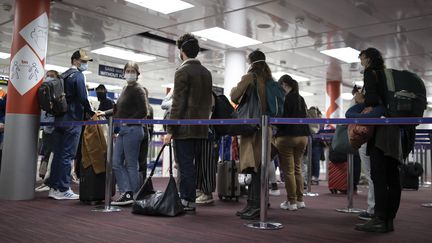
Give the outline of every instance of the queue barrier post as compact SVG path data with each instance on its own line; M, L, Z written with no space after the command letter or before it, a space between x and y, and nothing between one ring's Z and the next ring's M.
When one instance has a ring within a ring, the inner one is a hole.
M348 190L347 194L348 204L347 208L337 209L336 210L336 211L344 213L350 213L357 214L362 212L365 210L353 208L353 201L354 181L354 155L350 153L349 155L348 153L348 179L347 177L348 183Z
M262 141L261 146L262 150L261 157L261 177L260 210L260 220L257 222L250 222L245 224L245 226L250 228L264 230L273 230L282 229L283 227L282 223L272 222L268 222L267 219L268 192L268 164L270 160L270 150L269 152L270 145L270 141L268 137L269 135L269 118L266 114L261 117L261 125Z
M106 173L105 184L105 196L104 205L95 207L92 211L99 212L117 212L121 211L121 208L116 206L112 206L110 205L111 201L112 187L112 166L113 144L113 119L111 115L108 120L108 128L107 149L106 170L105 175Z

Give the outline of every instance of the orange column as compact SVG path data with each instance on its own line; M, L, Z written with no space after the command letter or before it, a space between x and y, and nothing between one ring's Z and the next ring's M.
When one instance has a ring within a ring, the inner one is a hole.
M43 80L45 72L44 69L46 54L49 27L48 18L50 0L15 0L14 34L11 48L10 81L8 87L4 141L1 172L0 175L0 198L8 200L25 200L34 198L34 187L36 170L38 133L39 127L40 111L37 99L37 90Z

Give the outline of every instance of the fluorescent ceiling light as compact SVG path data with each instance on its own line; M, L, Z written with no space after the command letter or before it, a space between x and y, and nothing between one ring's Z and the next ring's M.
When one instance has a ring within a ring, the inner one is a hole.
M6 59L10 57L11 55L8 53L0 52L0 59Z
M280 77L281 77L286 74L290 76L298 82L300 82L309 81L310 79L305 77L293 74L280 71L278 72L274 72L272 73L273 77L277 80L276 81L280 79Z
M432 96L428 97L427 96L427 101L430 102L432 102Z
M126 1L140 6L146 8L165 14L168 14L179 11L194 7L195 6L184 1L178 0L126 0Z
M304 97L308 96L312 96L315 94L313 93L303 91L299 91L299 94Z
M346 47L344 48L339 48L326 50L320 51L321 53L335 58L348 63L353 63L360 62L359 58L358 57L360 53L361 52L350 47Z
M170 89L174 88L174 83L170 83L166 84L162 84L161 87L166 88L172 88Z
M103 84L107 90L119 90L123 89L123 87L114 85L104 84ZM100 85L100 83L90 82L86 82L87 85L89 89L93 89Z
M154 56L149 55L141 53L138 53L128 50L117 48L106 46L108 47L104 47L94 50L90 51L92 52L101 55L103 55L121 59L130 61L139 62L144 62L154 60L157 58Z
M352 100L353 96L351 93L342 93L341 96L343 100Z
M92 72L87 70L82 72L82 73L86 75L89 74L93 73Z
M46 71L50 70L54 70L60 73L62 73L69 69L70 68L56 65L49 64L45 64L45 69Z
M192 32L194 35L227 45L238 48L241 47L253 45L261 44L262 42L230 31L218 27L214 27L212 28L206 29L199 31Z

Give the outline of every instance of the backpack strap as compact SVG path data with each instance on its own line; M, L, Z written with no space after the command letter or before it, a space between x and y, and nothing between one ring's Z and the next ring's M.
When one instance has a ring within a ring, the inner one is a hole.
M395 92L395 84L392 71L391 69L385 69L384 72L385 72L387 88L388 88L388 91L393 92Z

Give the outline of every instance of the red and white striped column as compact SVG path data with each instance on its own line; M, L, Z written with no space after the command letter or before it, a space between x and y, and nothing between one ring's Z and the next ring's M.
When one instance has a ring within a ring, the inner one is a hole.
M340 64L336 60L332 60L327 70L326 87L326 118L339 118L343 117L343 101L341 97L341 87L342 73Z
M26 200L34 198L34 191L36 171L36 164L38 152L37 147L40 113L39 105L37 99L37 90L43 80L45 72L44 67L45 63L47 46L49 25L48 20L50 0L39 0L35 1L21 0L15 0L14 32L11 50L10 79L8 86L4 143L3 148L2 164L0 176L0 198L8 200Z

